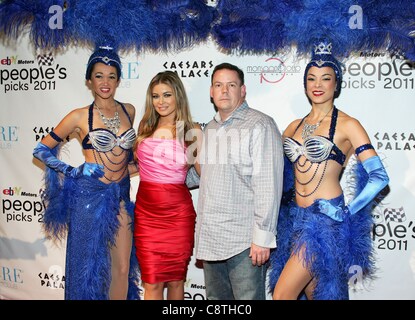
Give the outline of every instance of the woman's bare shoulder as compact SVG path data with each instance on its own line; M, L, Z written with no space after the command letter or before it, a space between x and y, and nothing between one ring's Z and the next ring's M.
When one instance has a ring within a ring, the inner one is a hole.
M301 118L293 121L287 126L283 133L283 136L288 137L289 137L293 136L296 129L299 125L302 120Z
M345 127L348 130L350 130L357 127L362 127L361 123L360 122L357 118L353 117L346 113L340 110L338 110L338 115L337 120L340 125Z

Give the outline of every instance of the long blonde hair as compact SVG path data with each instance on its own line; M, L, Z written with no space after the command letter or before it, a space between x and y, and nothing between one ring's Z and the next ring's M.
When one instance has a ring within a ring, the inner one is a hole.
M155 77L153 77L148 86L146 95L145 110L144 114L140 122L138 130L137 129L138 135L134 147L134 156L138 145L146 138L150 137L156 131L160 116L156 111L153 105L152 91L155 85L160 84L165 84L171 88L175 97L176 103L176 111L175 122L173 132L174 137L176 138L176 129L183 130L180 136L185 137L188 131L194 128L194 124L192 120L188 99L183 83L177 73L172 71L159 72ZM183 141L188 146L195 141ZM184 124L177 129L177 123Z

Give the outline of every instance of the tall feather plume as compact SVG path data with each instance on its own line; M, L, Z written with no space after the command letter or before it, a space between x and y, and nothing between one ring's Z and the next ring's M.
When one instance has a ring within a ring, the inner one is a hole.
M146 5L145 1L139 1L127 0L123 1L101 0L78 0L74 9L73 24L77 26L76 31L76 38L91 44L92 45L110 45L117 49L133 49L140 51L149 44L156 35L154 23L155 19L153 12Z
M5 0L0 3L0 28L7 37L16 38L21 34L29 31L31 39L35 46L40 48L53 47L64 45L70 41L72 29L70 25L63 25L59 28L50 25L50 20L53 20L54 10L49 13L49 9L57 5L62 9L63 15L62 21L65 21L66 8L69 1L59 0L48 0L44 1L28 0Z
M392 55L396 55L410 60L415 61L415 1L397 0L392 1L384 0L364 0L361 5L363 16L365 17L363 26L364 36L361 46L361 50L388 50Z
M147 5L145 0L138 1L128 0L121 1L103 0L42 0L6 0L0 3L0 27L8 37L19 37L29 26L32 40L36 47L50 47L54 48L63 47L70 43L75 44L85 43L92 47L101 44L110 44L117 48L140 50L149 45L157 35L155 27L155 14ZM59 5L63 10L63 27L59 29L51 29L48 23L52 15L48 9L53 5Z
M212 34L216 42L223 48L231 52L236 52L242 54L265 53L274 53L281 50L290 45L287 41L285 25L285 18L291 11L300 9L301 1L297 0L281 1L277 2L270 0L263 0L259 1L251 0L224 0L219 2L218 9L220 16L218 20L212 28Z
M157 34L150 46L154 49L161 49L165 51L174 50L180 50L191 47L196 44L207 40L211 28L211 24L215 18L216 14L216 9L206 4L204 0L150 0L147 2L156 16L156 20L155 29Z

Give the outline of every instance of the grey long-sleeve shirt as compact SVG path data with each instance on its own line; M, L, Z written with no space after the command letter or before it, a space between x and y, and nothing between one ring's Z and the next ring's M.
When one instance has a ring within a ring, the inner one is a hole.
M204 137L200 157L201 170L196 227L196 258L211 261L223 260L231 257L250 247L252 243L260 246L272 248L276 247L276 227L282 191L283 171L283 151L281 134L275 122L270 116L251 108L245 102L236 109L229 118L222 122L218 113L207 125L204 130Z

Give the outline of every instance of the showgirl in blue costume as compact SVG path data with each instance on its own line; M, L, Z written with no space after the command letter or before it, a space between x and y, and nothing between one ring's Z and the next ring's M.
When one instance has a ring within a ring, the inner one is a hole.
M116 52L109 47L100 47L89 58L86 74L87 81L94 95L94 100L90 105L73 110L35 147L33 155L47 166L45 178L46 183L44 225L47 235L53 238L62 239L67 233L65 299L74 300L139 299L138 285L139 271L132 242L132 233L134 204L130 200L130 173L137 170L132 161L132 149L136 136L133 126L135 108L131 104L119 102L113 99L121 77L121 62ZM77 133L81 141L86 162L75 168L58 159L59 143L73 133Z
M334 100L341 90L342 70L340 64L331 53L332 44L323 41L316 45L312 59L306 67L304 75L304 85L307 96L312 106L311 112L303 118L293 121L284 132L284 152L287 159L284 174L284 189L285 193L279 216L277 231L277 248L271 255L270 287L274 299L296 299L303 293L310 299L348 299L348 285L349 273L359 272L359 277L370 276L373 271L373 252L370 235L372 220L370 212L373 200L388 183L389 179L380 159L375 151L365 130L358 121L335 107ZM358 160L355 172L358 180L353 200L346 206L340 179L346 162L354 152Z

